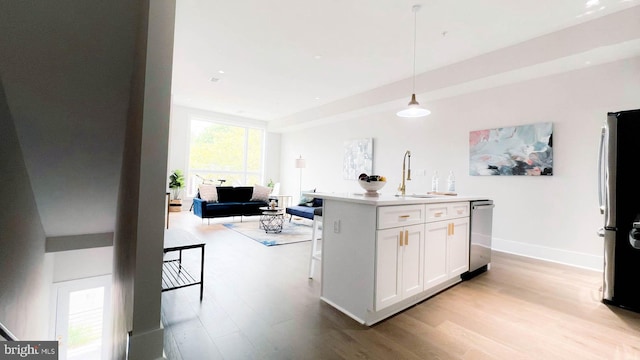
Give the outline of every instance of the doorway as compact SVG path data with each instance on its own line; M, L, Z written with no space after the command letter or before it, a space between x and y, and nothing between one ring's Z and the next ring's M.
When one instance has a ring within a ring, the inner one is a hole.
M59 360L110 360L111 344L111 275L105 275L96 277L53 283L52 296L54 315L52 330L54 337L58 342Z

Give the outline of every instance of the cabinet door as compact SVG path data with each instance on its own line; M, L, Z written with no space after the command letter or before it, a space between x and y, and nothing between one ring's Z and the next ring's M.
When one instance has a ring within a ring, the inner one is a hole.
M375 298L375 309L379 310L395 303L402 299L401 288L401 248L399 244L400 238L400 228L393 228L391 229L381 230L377 231L376 252L376 270L375 277L376 281Z
M448 221L439 221L425 224L425 234L424 269L425 273L424 282L424 290L428 289L445 281L448 279L447 266L447 246L448 236L450 229Z
M402 237L403 243L400 250L402 263L402 275L401 279L402 299L419 293L423 291L424 281L424 224L402 227L404 234Z
M448 270L449 278L455 277L469 270L469 217L451 220L450 223L452 223L447 245Z

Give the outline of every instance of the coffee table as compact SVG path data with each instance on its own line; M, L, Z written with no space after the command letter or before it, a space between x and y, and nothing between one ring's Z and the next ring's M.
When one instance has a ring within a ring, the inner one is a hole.
M284 208L278 207L274 208L268 207L262 207L258 208L263 211L259 221L259 228L264 229L266 233L279 233L282 231L284 222Z

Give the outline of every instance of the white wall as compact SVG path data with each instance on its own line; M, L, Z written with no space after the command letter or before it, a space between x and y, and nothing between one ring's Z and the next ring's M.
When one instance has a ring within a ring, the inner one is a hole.
M53 257L53 275L52 282L59 282L112 274L113 268L113 246L111 246L57 252L49 254Z
M457 191L462 194L486 196L494 200L494 249L595 269L602 269L602 240L595 234L603 221L598 210L597 187L597 157L600 128L608 112L640 107L640 57L629 59L431 102L422 101L433 113L423 119L400 119L391 112L379 113L350 120L282 134L281 168L283 193L297 194L299 175L293 161L300 153L307 161L307 167L303 171L302 189L315 188L327 192L362 192L356 182L342 179L343 142L350 139L370 137L374 139L374 173L387 176L389 182L381 192L394 194L401 180L402 159L405 150L411 150L413 180L407 183L407 193L423 193L430 190L430 177L434 170L439 170L442 183L450 169L456 174ZM533 123L554 122L554 175L549 177L502 176L482 177L468 175L469 131Z

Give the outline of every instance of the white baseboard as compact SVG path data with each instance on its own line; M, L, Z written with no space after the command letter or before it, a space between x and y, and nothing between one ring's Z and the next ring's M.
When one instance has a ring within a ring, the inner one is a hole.
M519 242L492 237L492 249L498 251L558 263L591 270L602 272L604 259L603 256L597 256L589 254L570 251L554 248Z

